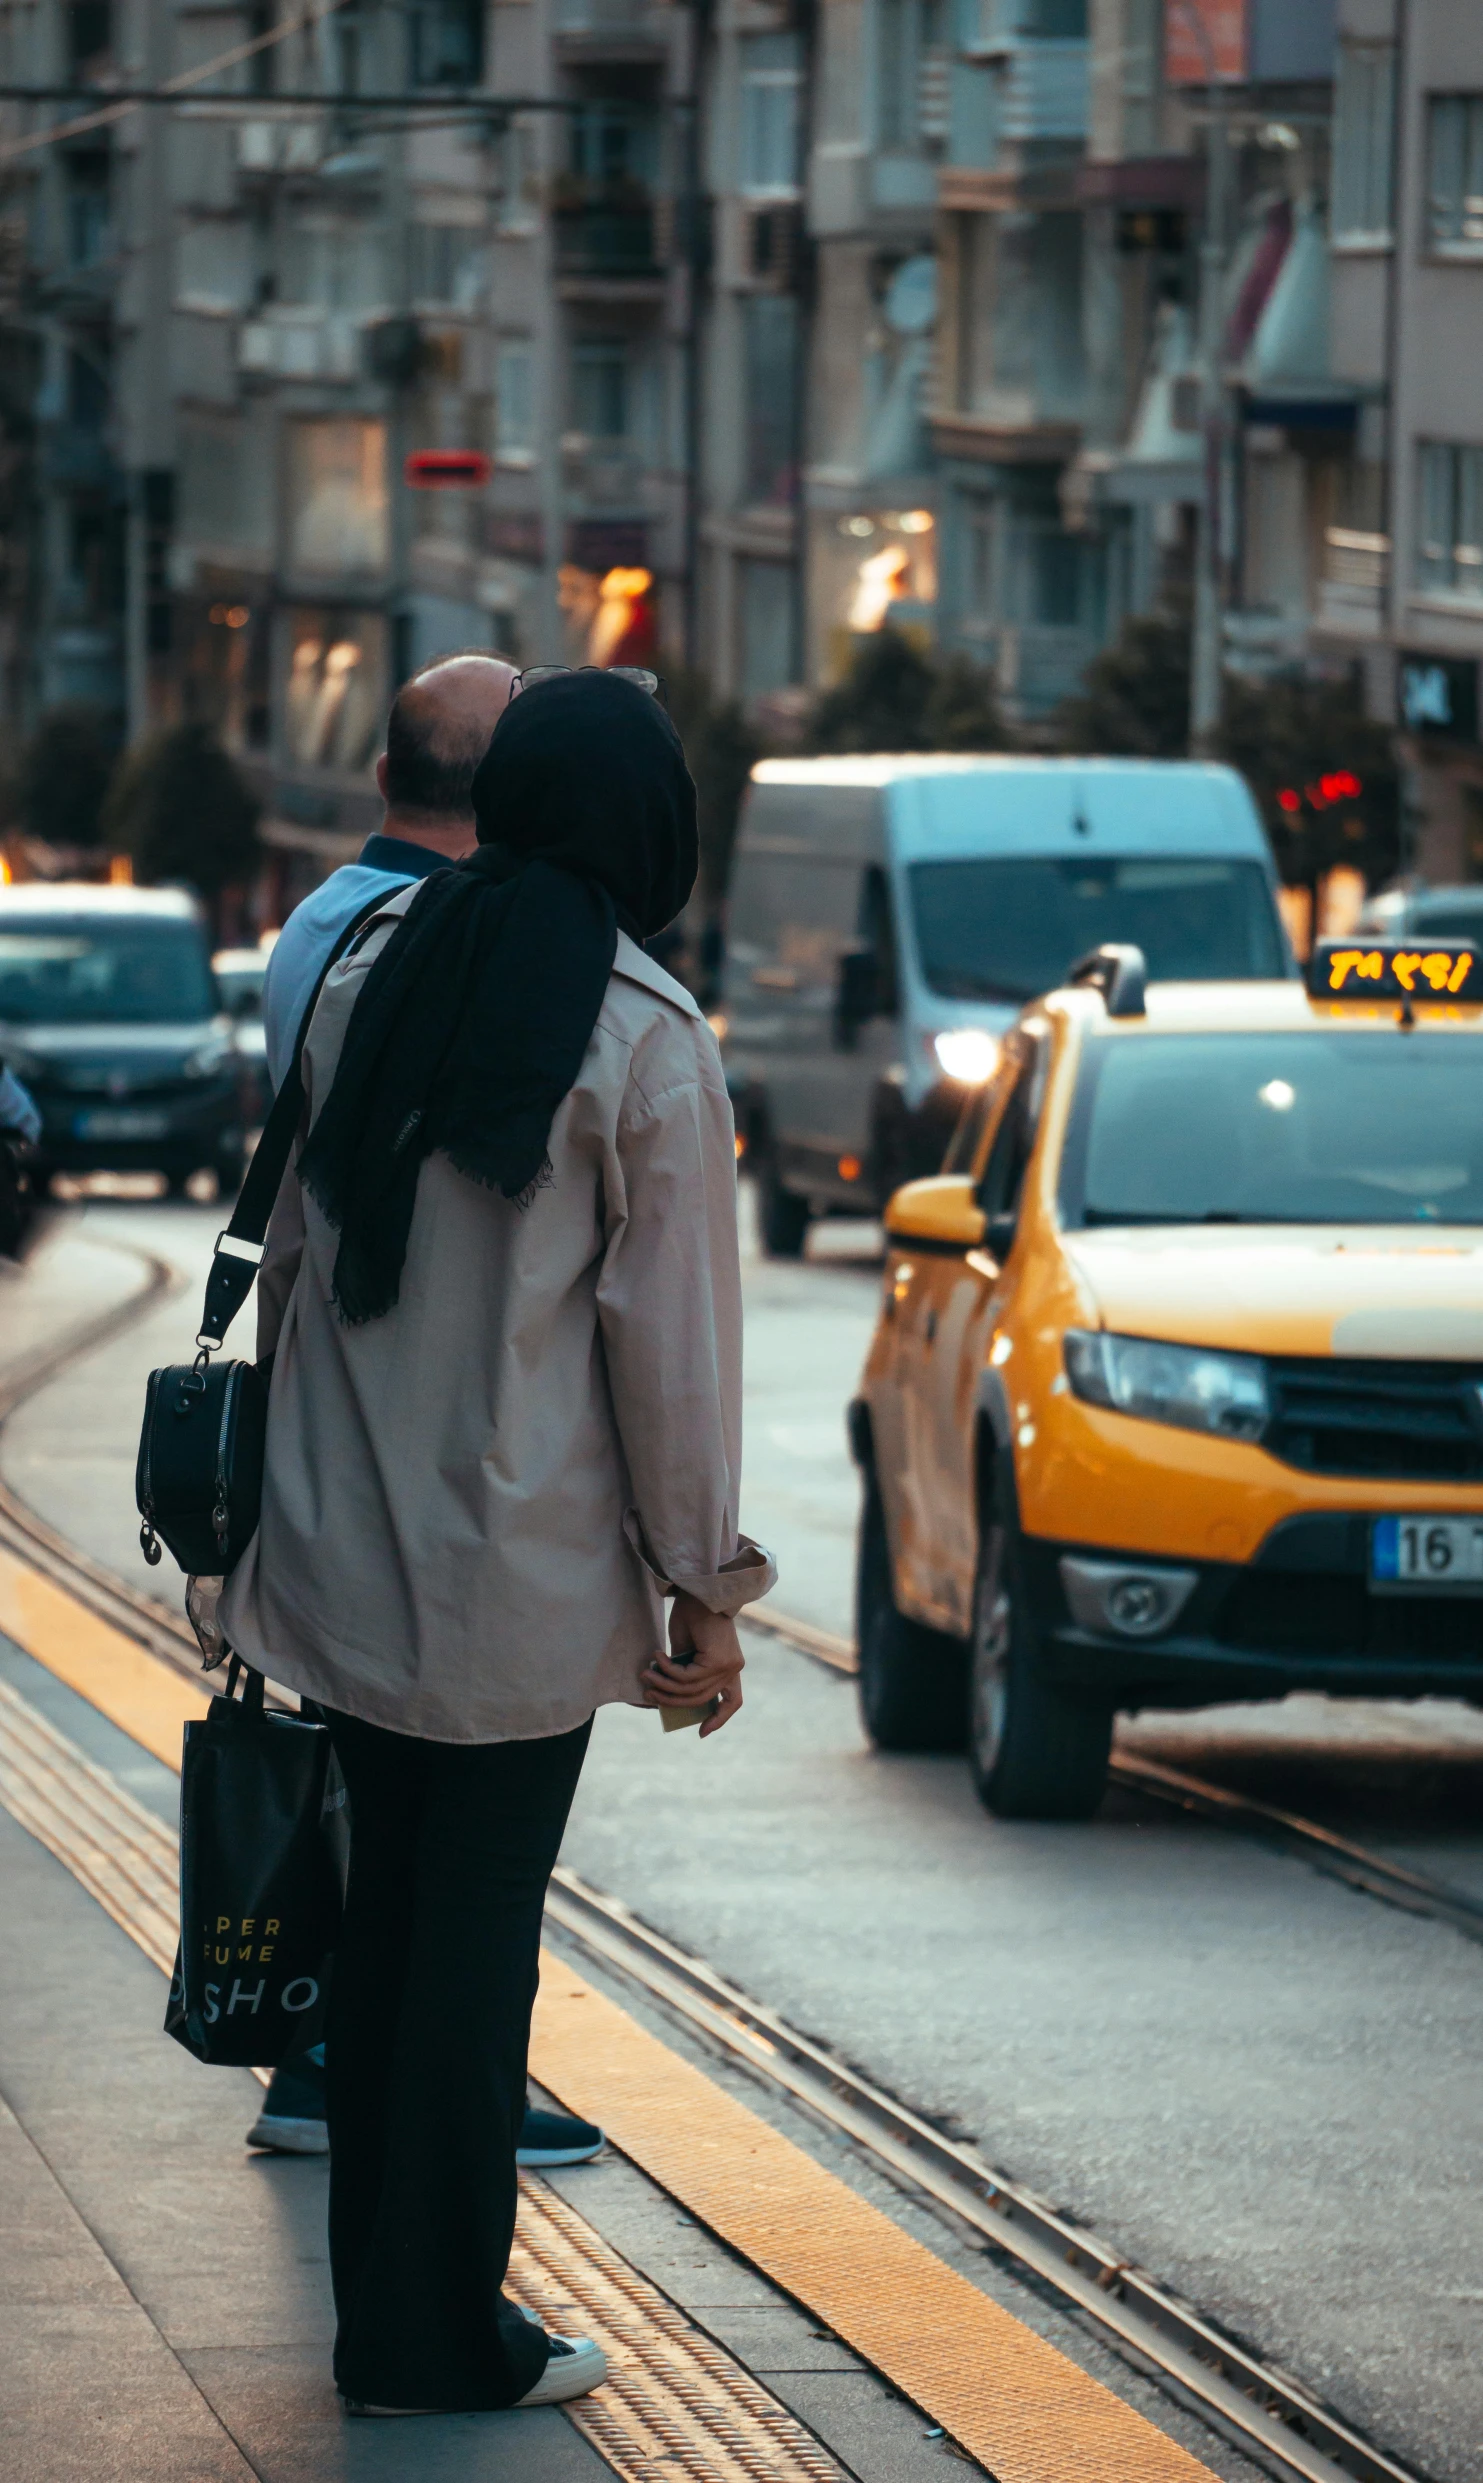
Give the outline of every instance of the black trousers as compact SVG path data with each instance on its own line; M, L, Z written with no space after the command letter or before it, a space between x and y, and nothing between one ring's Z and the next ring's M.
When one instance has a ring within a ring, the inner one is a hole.
M539 2377L548 2353L541 2333L502 2294L515 2223L516 2169L543 1902L586 1751L592 1722L562 1736L487 1745L454 1745L414 1739L323 1710L351 1797L352 1827L348 1895L332 1980L326 2035L330 2259L338 2324L333 2373L343 2394L379 2404L484 2411L512 2405Z

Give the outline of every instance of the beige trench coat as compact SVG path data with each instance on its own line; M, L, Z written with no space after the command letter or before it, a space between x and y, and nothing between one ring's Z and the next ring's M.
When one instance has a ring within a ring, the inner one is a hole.
M550 1180L521 1208L432 1157L423 1165L398 1305L383 1318L349 1328L330 1301L336 1237L290 1170L276 1208L259 1283L259 1353L273 1356L262 1523L222 1597L222 1626L245 1660L322 1704L416 1738L477 1743L564 1733L606 1702L642 1703L638 1673L663 1642L663 1589L680 1585L716 1612L733 1613L775 1583L769 1555L738 1534L741 1321L732 1118L714 1037L688 994L620 933L615 968L577 1082L552 1121ZM359 947L327 977L304 1054L310 1115L327 1092L352 1008L369 967L418 890L394 896Z

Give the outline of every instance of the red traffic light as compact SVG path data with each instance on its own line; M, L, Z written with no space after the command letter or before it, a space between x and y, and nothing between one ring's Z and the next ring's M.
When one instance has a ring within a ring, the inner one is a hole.
M481 488L488 482L492 469L491 459L481 451L460 449L434 449L409 453L404 461L403 478L408 488L424 490Z

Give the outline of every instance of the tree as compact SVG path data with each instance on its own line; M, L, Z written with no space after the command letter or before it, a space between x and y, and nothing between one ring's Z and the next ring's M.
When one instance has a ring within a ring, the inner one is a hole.
M1342 865L1360 870L1372 888L1394 875L1399 855L1399 779L1390 730L1365 716L1360 689L1354 678L1315 682L1296 675L1264 681L1234 678L1226 684L1225 717L1215 752L1243 772L1262 810L1283 880L1314 889L1329 870Z
M27 835L59 847L91 848L102 840L102 810L115 763L116 741L104 710L79 704L61 706L47 713L23 748L10 792L13 811Z
M1061 747L1072 753L1177 758L1188 754L1190 701L1190 632L1188 620L1170 613L1127 620L1117 641L1089 664L1080 689L1062 701L1052 721Z
M696 784L700 861L699 893L708 910L719 906L726 892L741 802L752 766L763 751L763 738L748 721L738 701L716 697L704 673L677 664L664 670L668 707L685 747L687 762Z
M137 877L144 882L184 881L210 900L249 875L256 858L259 803L233 762L202 723L189 723L157 732L123 755L110 785L103 817L108 842L132 856Z
M1000 750L1011 746L1011 736L1000 712L990 673L959 652L944 657L924 651L902 632L888 625L860 639L844 678L817 698L804 727L803 748L816 753Z

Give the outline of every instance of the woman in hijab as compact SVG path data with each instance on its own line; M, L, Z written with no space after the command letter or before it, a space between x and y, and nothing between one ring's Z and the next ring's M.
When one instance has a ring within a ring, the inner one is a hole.
M549 2337L504 2298L542 1906L597 1707L610 1702L709 1711L706 1736L741 1705L734 1614L774 1582L768 1555L738 1534L740 1311L732 1121L715 1042L691 999L638 945L679 913L696 872L695 796L676 731L659 705L626 681L581 673L533 684L504 712L474 782L479 849L462 864L397 893L325 984L303 1055L310 1132L279 1199L260 1282L260 1353L274 1355L261 1526L225 1593L222 1621L234 1648L322 1708L350 1791L353 1855L326 2032L336 2381L351 2411L490 2410L580 2394L604 2376L596 2345Z

